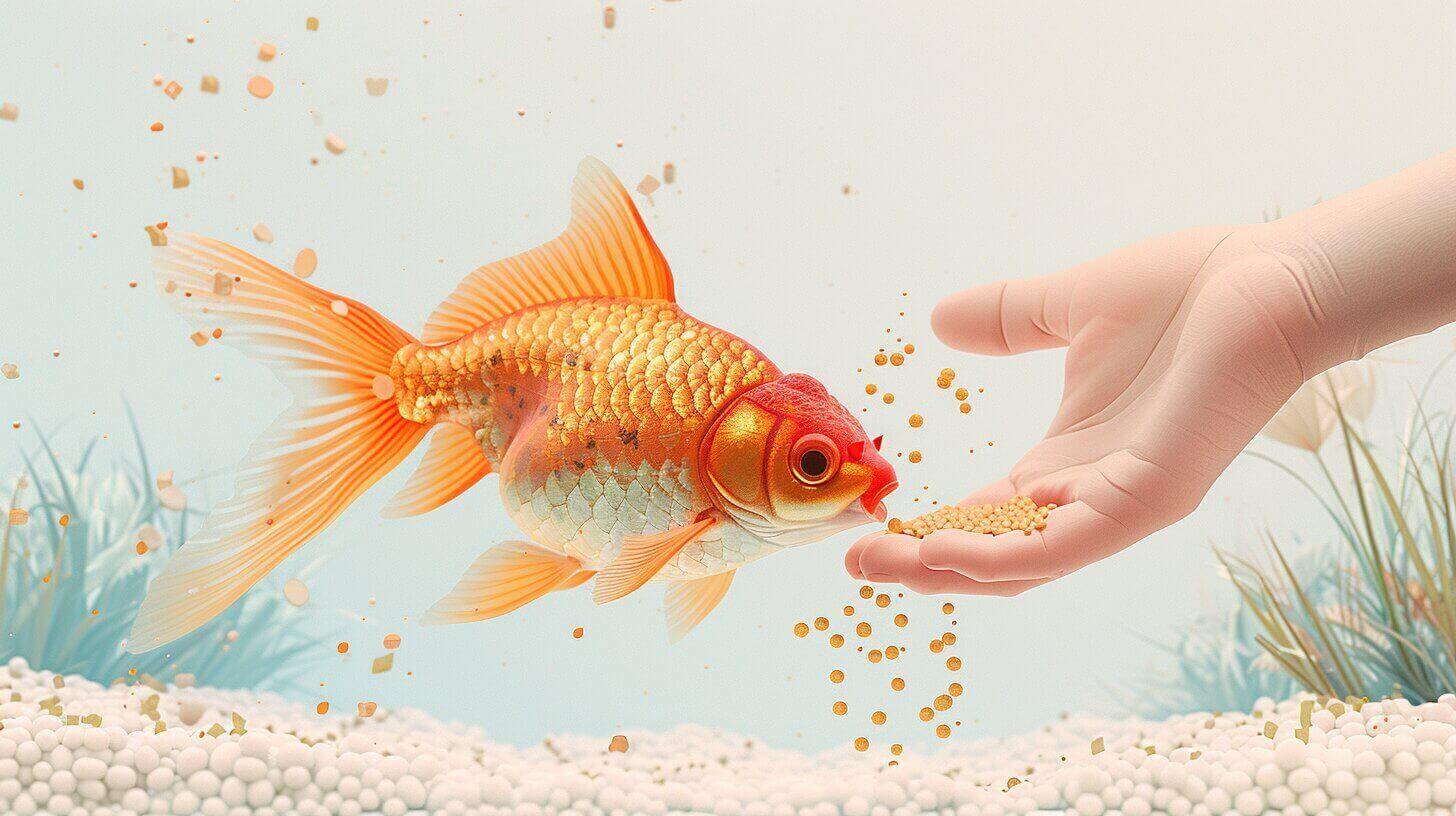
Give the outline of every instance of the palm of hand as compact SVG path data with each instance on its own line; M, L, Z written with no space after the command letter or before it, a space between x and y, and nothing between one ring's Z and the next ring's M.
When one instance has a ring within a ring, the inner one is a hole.
M1039 279L991 284L947 297L932 318L937 335L951 347L983 354L1009 354L1068 345L1062 403L1045 438L1029 451L1006 478L970 494L962 504L998 502L1020 493L1058 504L1043 532L997 536L943 530L922 540L883 532L860 540L846 555L847 570L857 578L898 581L917 591L1012 595L1106 557L1192 512L1222 470L1304 380L1285 328L1290 313L1304 306L1297 279L1272 256L1256 247L1246 231L1212 227L1167 235L1122 249L1095 261Z

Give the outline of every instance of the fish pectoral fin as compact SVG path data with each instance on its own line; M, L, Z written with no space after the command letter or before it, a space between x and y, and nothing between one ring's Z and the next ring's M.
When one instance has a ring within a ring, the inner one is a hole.
M555 587L553 591L566 591L580 586L597 574L597 571L593 570L581 569L561 584Z
M526 542L508 541L489 549L475 560L449 593L434 604L421 620L427 624L460 623L487 619L506 614L552 591L579 584L593 573L582 569L578 560Z
M381 513L387 518L400 518L422 514L442 506L467 490L491 471L491 465L471 430L463 425L442 422L435 430L423 460L402 489L391 499Z
M593 590L593 600L600 605L623 597L644 585L664 567L682 549L717 523L718 519L713 516L707 516L689 524L673 528L659 534L624 537L620 554L599 575Z
M667 618L669 639L672 644L678 642L711 613L727 592L736 571L729 571L698 579L672 582L666 593L664 611Z
M590 156L580 163L572 188L571 221L561 235L543 245L481 267L469 274L427 320L421 339L425 343L451 342L495 319L531 306L569 298L618 297L674 301L672 272L624 187L604 164Z

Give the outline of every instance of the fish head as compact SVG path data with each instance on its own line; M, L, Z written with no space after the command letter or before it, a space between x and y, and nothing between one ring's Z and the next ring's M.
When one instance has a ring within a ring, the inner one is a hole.
M812 542L846 529L886 518L884 500L898 485L893 467L879 452L880 438L871 439L856 418L814 378L806 374L790 374L746 390L729 404L705 436L701 454L701 465L718 507L755 535L785 546Z

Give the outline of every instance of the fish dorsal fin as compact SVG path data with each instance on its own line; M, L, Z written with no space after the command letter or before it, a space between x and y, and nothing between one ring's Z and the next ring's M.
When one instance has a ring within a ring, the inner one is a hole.
M598 576L593 591L593 600L599 604L619 599L640 588L666 566L677 553L717 523L717 518L710 515L693 522L652 535L626 536L623 540L621 552Z
M665 598L664 611L667 618L669 641L675 643L684 637L714 609L724 596L732 582L735 571L729 571L693 580L671 582Z
M474 434L465 426L451 423L442 423L435 432L423 460L404 488L384 507L383 516L390 518L399 518L421 514L437 508L463 493L491 471L491 466Z
M606 166L591 156L581 161L572 188L571 220L564 233L551 241L525 252L481 267L472 272L429 318L420 339L427 344L451 342L497 318L534 305L579 297L628 297L674 301L673 284L669 267L623 186Z

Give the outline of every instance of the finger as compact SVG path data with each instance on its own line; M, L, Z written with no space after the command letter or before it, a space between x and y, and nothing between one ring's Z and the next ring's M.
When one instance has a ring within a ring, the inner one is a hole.
M922 563L930 570L950 570L981 583L1046 579L1064 575L1123 549L1136 539L1128 530L1112 518L1079 501L1055 509L1048 516L1046 529L1028 534L1013 532L994 536L942 529L923 540L920 552Z
M976 581L949 570L932 570L922 563L918 553L920 540L907 536L886 533L865 539L859 566L862 579L877 583L899 583L916 592L923 594L957 594L1013 596L1045 582L1040 580L985 583Z
M1016 279L981 285L949 295L938 303L932 312L932 328L941 341L953 348L978 354L1005 355L1065 346L1069 337L1068 317L1069 281L1064 275L1050 275L1026 280Z
M861 581L864 577L860 567L860 559L866 547L879 537L886 535L885 531L881 530L865 536L856 541L845 554L845 568L851 577Z

